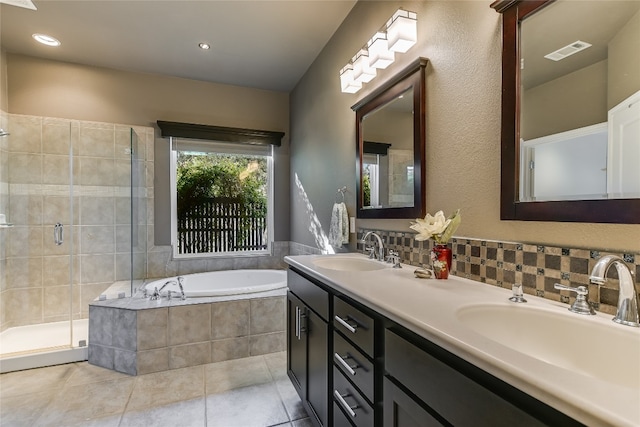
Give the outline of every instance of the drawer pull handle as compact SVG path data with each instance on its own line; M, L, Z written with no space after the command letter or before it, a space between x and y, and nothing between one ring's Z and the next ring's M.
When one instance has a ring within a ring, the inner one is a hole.
M296 329L295 331L297 339L300 340L302 339L302 333L307 332L306 328L303 324L303 319L307 318L306 317L306 313L304 308L299 308L301 307L296 306Z
M347 354L346 356L341 356L337 353L334 353L334 358L352 375L356 375L355 369L359 368L359 367L358 363L352 366L347 363L345 359L352 359L352 357L351 356Z
M350 394L341 395L339 391L338 390L334 390L334 396L338 402L349 414L352 418L356 418L356 414L353 410L359 408L359 405L351 406L346 402L344 398L350 396Z
M348 330L352 333L356 333L359 325L358 324L350 325L348 322L337 315L335 315L334 319L338 322Z

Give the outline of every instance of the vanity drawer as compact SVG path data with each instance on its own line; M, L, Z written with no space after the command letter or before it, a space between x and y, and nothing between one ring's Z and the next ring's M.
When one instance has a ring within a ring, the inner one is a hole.
M357 386L365 397L371 402L373 402L374 396L374 365L365 356L350 343L343 338L338 334L333 334L334 346L333 362L337 368Z
M431 351L453 361L454 355L446 355L444 350L430 343L428 352L386 329L385 334L385 371L409 390L436 413L453 425L502 426L541 426L545 424L511 403L452 367L442 359L431 354Z
M334 313L333 324L335 329L340 331L346 337L360 348L364 353L373 358L374 354L374 319L351 305L340 298L334 296Z
M328 322L329 318L329 296L328 292L309 280L297 273L289 269L287 273L287 284L290 291L292 292L306 304L321 317Z
M340 414L348 419L357 427L373 427L374 423L374 413L373 409L366 400L352 384L342 375L341 371L334 367L334 388L332 396L335 405L341 409L334 408L334 424L340 420Z

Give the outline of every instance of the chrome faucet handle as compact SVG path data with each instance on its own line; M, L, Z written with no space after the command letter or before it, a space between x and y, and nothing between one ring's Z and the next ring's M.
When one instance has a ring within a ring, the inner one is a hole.
M400 261L399 252L394 250L389 249L388 253L387 262L388 263L394 263L393 268L402 268Z
M568 286L557 283L553 284L555 289L563 290L567 290L576 293L576 299L569 309L570 311L578 314L589 315L596 315L595 310L591 306L588 301L588 291L587 287L583 286L573 287Z
M375 246L371 245L372 246L365 246L365 252L366 250L369 254L369 258L371 259L375 259Z
M515 282L512 286L512 290L513 294L509 299L511 301L517 303L526 303L527 301L523 296L523 288L522 284L516 283Z

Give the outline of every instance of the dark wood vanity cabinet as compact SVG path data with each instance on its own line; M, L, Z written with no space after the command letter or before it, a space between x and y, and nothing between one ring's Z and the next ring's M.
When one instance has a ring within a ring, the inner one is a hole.
M328 426L328 397L327 392L329 385L328 353L329 349L329 332L328 328L329 296L327 292L295 272L289 270L288 275L289 290L287 300L288 331L287 336L287 364L288 375L302 400L304 407L316 426L323 427Z
M369 308L308 276L290 269L288 277L288 373L316 427L383 427L478 426L561 426L566 427L583 425L576 421Z

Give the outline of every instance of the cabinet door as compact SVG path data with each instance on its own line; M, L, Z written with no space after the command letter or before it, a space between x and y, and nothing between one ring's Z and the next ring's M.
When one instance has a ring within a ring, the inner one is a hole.
M328 415L328 325L320 317L310 310L306 311L306 331L308 342L308 363L307 368L308 372L307 395L307 400L321 425L327 426Z
M393 383L389 379L385 378L384 383L384 427L436 427L446 425L441 423L422 407Z
M302 400L306 400L307 376L307 334L303 332L305 328L303 322L306 311L306 307L296 296L289 292L287 301L288 331L287 339L288 343L287 349L288 365L288 374L291 380Z

